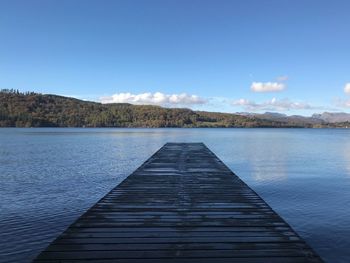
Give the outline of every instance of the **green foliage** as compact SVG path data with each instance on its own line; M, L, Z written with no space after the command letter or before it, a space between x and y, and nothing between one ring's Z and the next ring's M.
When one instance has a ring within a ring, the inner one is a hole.
M93 102L82 101L77 99L53 95L44 95L31 92L21 93L17 90L0 90L0 127L313 127L309 124L295 122L291 123L280 121L265 120L250 116L243 116L235 114L205 112L179 108L165 108L156 106L123 104L104 104ZM338 126L342 127L340 123Z

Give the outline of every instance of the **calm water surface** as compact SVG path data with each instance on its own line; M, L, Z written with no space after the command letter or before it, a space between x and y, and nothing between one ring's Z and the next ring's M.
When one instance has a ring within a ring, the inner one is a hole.
M257 192L328 262L350 262L350 130L342 129L68 129L55 128L25 129L0 129L0 262L29 262L81 214L120 182L166 142L203 142L223 160L228 166Z

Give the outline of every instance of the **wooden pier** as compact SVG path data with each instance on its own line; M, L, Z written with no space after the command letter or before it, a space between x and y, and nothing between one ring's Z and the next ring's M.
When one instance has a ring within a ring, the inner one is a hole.
M323 262L320 258L291 228L279 215L275 212L250 188L229 169L203 143L167 143L140 167L79 218L36 258L35 262L72 262L161 263L210 263L241 262L245 263L302 262Z

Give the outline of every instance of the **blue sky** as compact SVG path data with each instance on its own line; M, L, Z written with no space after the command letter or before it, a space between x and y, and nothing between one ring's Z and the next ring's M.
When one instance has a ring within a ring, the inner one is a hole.
M0 0L0 87L72 96L83 99L107 102L128 102L140 104L156 104L173 107L187 107L195 109L230 112L245 111L261 112L274 111L290 114L310 115L315 112L332 111L350 112L350 76L350 1L282 0L207 1L171 0L80 1L50 0L34 1Z

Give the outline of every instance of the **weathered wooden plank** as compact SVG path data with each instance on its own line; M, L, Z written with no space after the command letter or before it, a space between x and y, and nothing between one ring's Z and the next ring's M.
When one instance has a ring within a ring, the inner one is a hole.
M186 237L182 236L180 237L145 237L147 238L139 237L117 238L113 237L105 238L101 237L101 238L90 237L84 238L68 238L62 237L55 243L60 244L69 243L92 244L112 244L153 243L164 243L168 244L179 243L212 243L213 241L217 242L238 243L249 243L272 242L281 242L279 243L299 241L300 239L296 236L256 236L228 236L204 237Z
M105 258L89 260L67 260L53 259L49 260L41 259L37 259L36 262L45 263L63 263L61 262L70 263L84 263L88 262L99 263L141 263L161 263L165 262L170 263L268 263L316 263L320 262L317 258L313 257L309 258L305 257L255 257L249 258L235 257L231 257L201 258L178 258L177 257L164 259L165 258L153 258L149 259L145 258L141 261L139 258L135 259L105 259Z
M82 259L88 260L105 258L106 259L135 259L160 258L164 259L173 258L207 258L220 257L225 258L230 257L243 258L266 257L304 257L308 255L302 249L283 249L249 250L209 250L205 249L201 250L184 250L174 249L172 250L162 250L154 251L146 250L128 251L120 250L116 251L112 250L98 251L66 251L63 253L60 251L50 251L46 252L46 259L56 259L67 260L71 259L84 260Z
M80 227L72 226L63 233L87 233L94 232L101 233L106 232L110 233L117 232L119 233L122 232L168 232L180 233L187 234L185 233L208 232L224 232L228 233L233 232L245 232L249 231L256 232L268 231L278 233L287 232L291 232L289 226L279 227L255 227L251 226L245 227L236 226L224 227L194 227L196 228L182 226L175 229L172 227L146 227L148 228L140 227L115 227L111 228L105 227L99 228L101 227Z
M267 236L270 237L293 236L297 236L292 232L287 233L285 231L283 234L274 232L273 231L269 232L265 231L255 232L250 231L242 232L244 231L238 232L189 232L185 233L172 231L173 232L138 232L133 232L100 232L86 233L66 232L62 234L62 238L118 238L116 237L123 238L129 238L136 237L140 238L161 237L218 237L263 237Z
M198 262L204 263L209 262L323 262L314 252L290 227L280 216L276 213L251 189L225 166L203 143L167 143L131 175L91 208L74 223L44 251L37 257L36 262L130 262L165 262L170 263L187 262L191 263Z
M213 250L249 250L256 249L254 250L283 249L307 249L307 245L302 242L287 243L283 244L269 242L271 243L254 243L256 244L248 243L181 243L173 244L171 248L177 250L196 250L200 249ZM47 248L47 251L79 251L83 249L84 251L109 250L117 251L118 250L127 250L131 251L144 250L168 250L170 249L168 244L160 244L158 243L154 244L150 243L142 244L144 243L122 244L77 244L73 243L65 244L58 244L56 243Z

